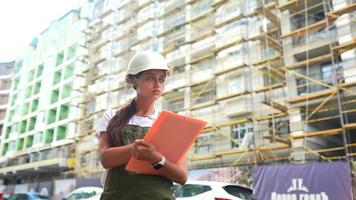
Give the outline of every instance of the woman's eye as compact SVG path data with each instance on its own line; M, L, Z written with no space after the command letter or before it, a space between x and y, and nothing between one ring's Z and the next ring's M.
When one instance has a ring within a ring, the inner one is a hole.
M162 78L158 80L161 82L159 83L164 83L165 81L166 80Z

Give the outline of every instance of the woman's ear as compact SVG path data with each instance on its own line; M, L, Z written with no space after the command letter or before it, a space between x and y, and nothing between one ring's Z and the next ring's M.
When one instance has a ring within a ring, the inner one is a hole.
M132 84L133 87L136 91L137 86L136 81L137 80L133 79Z

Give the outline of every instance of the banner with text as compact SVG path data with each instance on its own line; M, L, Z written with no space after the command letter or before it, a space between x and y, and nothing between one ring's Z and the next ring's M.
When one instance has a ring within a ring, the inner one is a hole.
M335 162L331 163L317 163L273 166L259 166L254 169L254 181L255 185L254 192L256 199L261 200L337 200L348 200L352 199L351 194L351 183L350 168L348 162Z

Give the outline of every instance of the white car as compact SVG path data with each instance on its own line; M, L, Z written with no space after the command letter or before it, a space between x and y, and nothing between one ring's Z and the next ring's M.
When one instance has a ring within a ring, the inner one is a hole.
M81 187L76 189L67 195L63 200L82 200L87 199L91 197L99 195L103 192L103 188L97 187Z
M229 183L218 182L206 181L187 181L185 185L174 184L174 192L177 200L253 200L252 190L249 188L240 185Z
M97 194L97 195L91 197L86 200L100 200L101 194Z

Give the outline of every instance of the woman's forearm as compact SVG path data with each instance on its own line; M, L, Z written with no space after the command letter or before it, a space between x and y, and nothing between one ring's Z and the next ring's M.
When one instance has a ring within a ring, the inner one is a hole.
M127 163L131 156L131 154L132 144L129 145L117 147L111 147L103 149L100 153L100 158L102 166L106 169L122 165Z
M187 168L188 167L177 164L171 162L167 160L164 166L158 170L165 176L170 179L174 182L178 183L182 185L187 181L187 177L188 171L187 173Z

